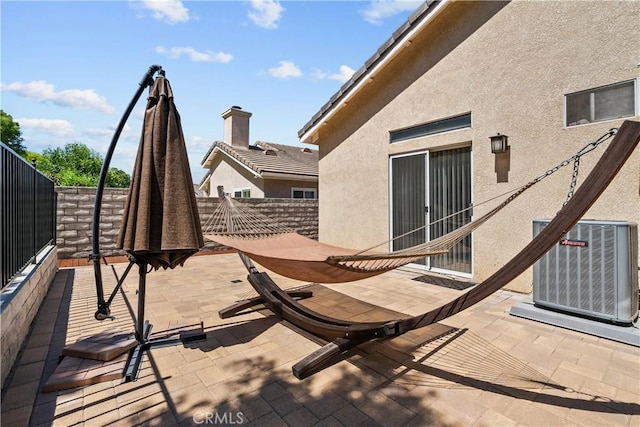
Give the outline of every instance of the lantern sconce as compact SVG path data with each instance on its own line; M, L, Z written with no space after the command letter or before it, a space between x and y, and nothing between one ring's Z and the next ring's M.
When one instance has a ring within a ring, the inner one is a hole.
M498 133L494 136L490 136L491 148L491 152L494 154L499 154L506 153L509 147L507 143L508 139L508 135L502 135Z

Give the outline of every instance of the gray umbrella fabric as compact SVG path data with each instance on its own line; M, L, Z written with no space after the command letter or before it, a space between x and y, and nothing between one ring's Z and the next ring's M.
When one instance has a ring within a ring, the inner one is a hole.
M180 118L174 103L172 90L168 80L162 76L158 76L149 94L144 119L142 133L122 222L116 245L117 249L123 249L140 261L146 262L154 268L173 268L184 263L188 258L204 246L204 242Z

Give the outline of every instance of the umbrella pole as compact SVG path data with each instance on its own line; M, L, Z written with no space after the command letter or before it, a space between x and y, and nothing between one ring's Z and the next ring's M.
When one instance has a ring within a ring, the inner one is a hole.
M99 247L100 233L99 226L103 192L105 185L112 156L121 133L127 120L140 97L145 89L153 84L153 75L157 72L162 70L162 67L158 65L152 65L143 77L135 94L124 113L114 134L104 160L102 167L96 192L96 196L93 214L92 235L92 252L89 256L89 260L93 261L98 304L98 309L93 316L98 320L113 319L110 315L110 311L109 304L113 298L113 294L107 303L105 299L100 265L100 251Z
M138 301L138 310L137 314L135 335L139 343L145 343L147 340L151 329L151 325L145 321L145 312L146 290L146 277L148 264L142 261L139 265L139 278Z
M151 348L152 343L148 338L151 332L152 326L145 318L146 280L148 264L144 261L134 260L138 263L139 271L138 298L137 309L137 314L135 319L135 337L138 343L131 351L126 362L123 372L123 382L133 381L137 379L142 361L143 356L143 352Z

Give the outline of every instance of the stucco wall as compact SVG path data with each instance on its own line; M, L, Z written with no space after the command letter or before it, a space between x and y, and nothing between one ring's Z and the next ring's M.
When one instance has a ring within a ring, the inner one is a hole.
M245 168L237 164L230 164L228 161L224 160L224 156L217 156L211 169L213 172L209 179L210 189L210 196L217 197L217 186L224 185L226 193L230 193L237 189L250 188L252 197L265 197L265 192L261 180L254 177L255 175Z
M293 188L316 189L317 194L318 182L305 182L285 180L275 180L269 179L264 181L265 192L263 197L274 198L292 198L291 192Z
M319 131L320 167L320 241L348 247L366 247L389 239L389 158L393 155L428 149L441 149L464 145L472 146L473 199L476 204L524 184L571 155L588 142L596 139L610 128L621 124L620 120L565 128L563 118L564 94L635 78L639 76L640 2L579 2L542 2L516 1L510 3L488 2L456 2L450 5L381 72L331 118ZM572 170L566 168L536 186L474 233L473 280L482 281L516 254L532 238L532 220L552 216L560 209L567 192ZM640 149L636 152L586 218L640 221ZM467 112L472 112L472 128L397 143L389 144L389 132ZM489 137L497 132L508 135L510 150L507 182L497 182L496 156L490 153ZM532 279L529 271L510 284L509 289L530 292ZM581 162L580 180L585 177L604 149L600 148ZM493 206L484 205L474 209L476 217ZM368 161L355 162L364 156Z

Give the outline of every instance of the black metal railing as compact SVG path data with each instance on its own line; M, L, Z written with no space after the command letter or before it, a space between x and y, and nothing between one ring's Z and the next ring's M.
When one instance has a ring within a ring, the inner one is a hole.
M47 245L55 243L56 233L56 195L54 182L36 170L35 164L30 164L4 144L0 143L0 241L1 287L5 286L21 271L29 264L36 262L36 254Z

